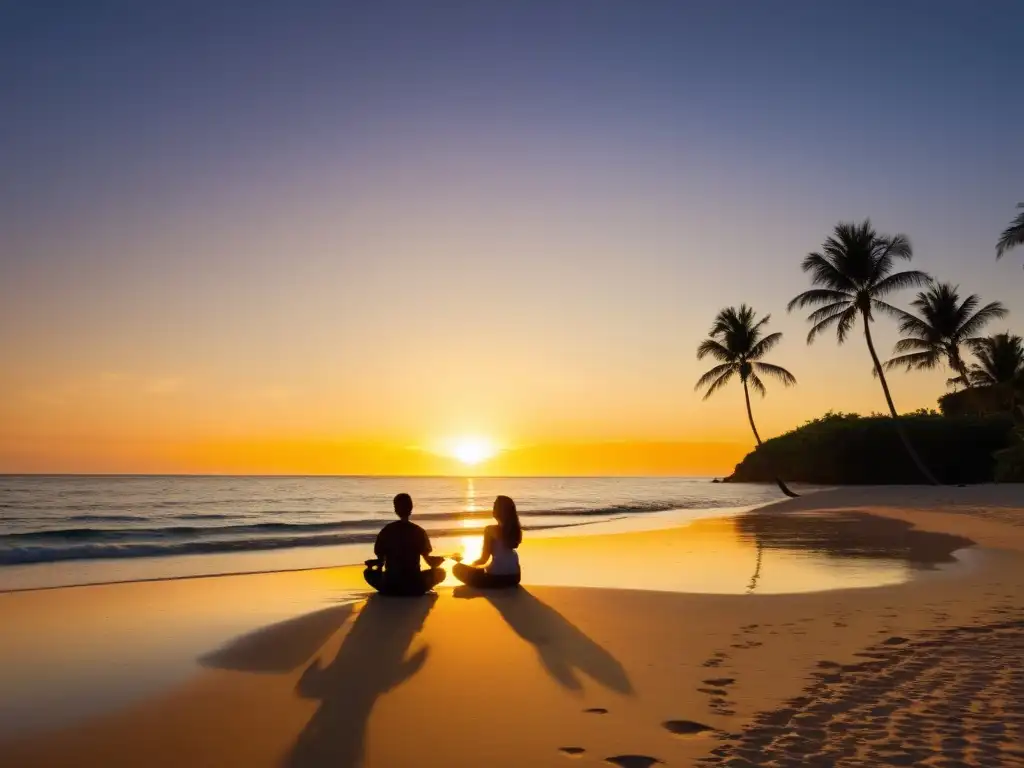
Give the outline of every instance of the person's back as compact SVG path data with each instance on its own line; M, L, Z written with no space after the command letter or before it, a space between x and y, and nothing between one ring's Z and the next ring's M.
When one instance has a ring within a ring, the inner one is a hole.
M430 555L431 549L428 535L424 529L407 519L401 519L388 524L380 531L374 547L375 553L383 562L384 571L391 578L407 578L420 573L420 557Z
M484 528L481 555L473 564L456 563L453 569L453 575L466 585L484 589L517 587L521 579L520 561L517 549L522 541L522 529L514 501L509 497L501 495L495 498L493 514L498 524Z
M380 592L398 595L415 595L425 593L444 580L446 573L440 566L444 558L430 556L431 548L429 537L424 529L409 520L413 509L412 499L408 494L400 493L394 497L394 507L399 520L388 524L378 534L374 547L374 552L377 559L368 561L364 576L368 584ZM425 570L420 569L421 556L431 566Z
M485 567L486 572L496 575L505 576L520 576L520 564L518 552L508 544L499 526L489 526L484 535L491 537L491 558Z

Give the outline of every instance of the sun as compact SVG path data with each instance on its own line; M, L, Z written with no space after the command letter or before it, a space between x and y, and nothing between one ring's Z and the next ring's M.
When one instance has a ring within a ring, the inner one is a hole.
M452 455L462 463L470 466L478 464L494 456L497 452L492 442L485 438L462 438L455 441L452 450Z

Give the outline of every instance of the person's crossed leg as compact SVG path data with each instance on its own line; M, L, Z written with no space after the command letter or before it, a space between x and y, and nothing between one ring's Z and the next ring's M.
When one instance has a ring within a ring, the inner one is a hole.
M407 578L386 574L380 567L370 566L364 570L364 578L369 585L382 594L397 596L417 596L425 594L446 579L446 569L439 567L432 567L412 574Z

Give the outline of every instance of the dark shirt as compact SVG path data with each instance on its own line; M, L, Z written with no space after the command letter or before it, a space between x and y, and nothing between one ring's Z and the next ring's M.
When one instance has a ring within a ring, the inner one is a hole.
M385 526L379 533L374 546L374 554L384 561L385 572L394 577L404 577L418 574L420 570L420 557L429 555L432 549L427 532L419 526L407 520L398 520Z

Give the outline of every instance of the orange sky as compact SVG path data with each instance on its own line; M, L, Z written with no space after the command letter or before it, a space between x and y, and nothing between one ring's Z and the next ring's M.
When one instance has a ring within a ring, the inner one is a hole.
M726 474L753 442L736 385L703 403L692 385L708 367L693 355L719 309L747 302L785 337L768 361L791 369L800 385L753 400L761 436L773 436L833 409L869 413L885 406L859 331L841 348L830 335L807 348L805 315L785 313L787 302L810 285L799 264L842 221L871 217L879 232L909 235L916 267L1009 307L1011 316L986 330L1018 329L1024 304L1018 251L997 262L994 245L1021 192L1019 124L1007 110L1019 46L977 42L1014 25L993 25L979 3L944 18L946 36L923 35L917 13L893 6L886 28L907 47L899 66L865 64L857 41L874 33L877 17L820 3L782 15L767 6L740 16L719 5L605 3L604 13L571 14L553 4L458 5L442 13L427 5L323 4L324 18L298 4L274 3L267 14L199 14L167 24L163 3L127 3L117 24L106 24L87 2L48 16L44 4L21 3L0 56L18 77L0 81L5 116L0 193L0 472L215 472L448 473L464 469L435 452L453 438L478 434L507 450L477 472ZM893 373L890 386L900 411L935 406L947 373ZM875 323L878 354L888 356L897 337L891 319ZM841 40L820 31L859 28ZM841 82L844 108L832 108ZM906 308L913 294L890 298Z

